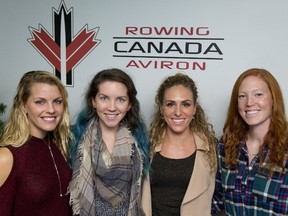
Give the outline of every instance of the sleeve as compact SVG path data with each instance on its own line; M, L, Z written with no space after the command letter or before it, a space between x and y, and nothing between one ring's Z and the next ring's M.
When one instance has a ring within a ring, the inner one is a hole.
M218 143L217 151L217 155L218 163L216 176L215 189L212 200L212 206L211 211L212 215L213 215L221 211L222 210L224 210L224 198L222 185L221 180L221 158L223 158L221 155L220 151L220 147L218 147L222 144L219 145ZM223 146L222 147L223 149Z

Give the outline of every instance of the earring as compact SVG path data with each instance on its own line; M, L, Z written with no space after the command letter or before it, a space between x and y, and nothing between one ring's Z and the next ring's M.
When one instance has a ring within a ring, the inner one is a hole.
M196 121L195 120L195 115L193 115L192 118L192 122Z

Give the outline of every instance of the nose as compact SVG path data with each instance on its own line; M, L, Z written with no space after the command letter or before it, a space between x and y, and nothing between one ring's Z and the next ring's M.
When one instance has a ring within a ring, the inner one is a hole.
M47 103L46 109L47 113L51 113L49 114L55 113L55 108L53 103Z
M246 105L246 106L250 106L254 105L254 100L251 96L247 96Z
M181 105L176 105L175 110L175 116L177 116L177 117L181 116Z
M108 106L108 110L111 111L115 111L115 102L112 100L110 100Z

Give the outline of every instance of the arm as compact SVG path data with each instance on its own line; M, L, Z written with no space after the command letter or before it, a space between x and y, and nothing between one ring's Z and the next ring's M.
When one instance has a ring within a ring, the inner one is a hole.
M222 210L224 210L224 199L222 189L221 178L221 174L218 169L216 176L215 189L213 196L212 203L212 213L214 214Z
M1 169L0 176L0 187L2 186L8 177L12 169L13 163L13 156L9 149L5 148L0 148L0 171Z
M1 148L0 149L0 211L2 216L11 215L12 215L13 204L14 200L14 193L16 190L16 186L12 185L14 181L12 178L8 178L10 175L12 171L13 163L13 156L11 152L8 148L3 147Z
M224 198L222 186L221 179L221 157L222 159L220 152L221 151L219 145L217 151L218 164L216 176L215 189L213 196L212 203L212 213L214 214L222 210L224 210Z

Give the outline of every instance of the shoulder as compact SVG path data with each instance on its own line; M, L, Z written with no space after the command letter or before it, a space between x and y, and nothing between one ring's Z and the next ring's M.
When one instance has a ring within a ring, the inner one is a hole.
M203 151L209 150L209 146L207 137L202 133L199 133L197 132L193 134L196 146L198 150L205 150Z
M283 162L284 166L287 170L286 174L288 175L288 151L286 151L284 157L284 161Z
M0 178L0 186L5 182L9 175L12 169L13 163L13 157L12 153L8 148L4 147L0 148L0 171L1 169Z
M13 164L13 155L11 151L7 148L5 147L1 147L0 150L0 166L3 165L8 165L8 163L12 162Z

